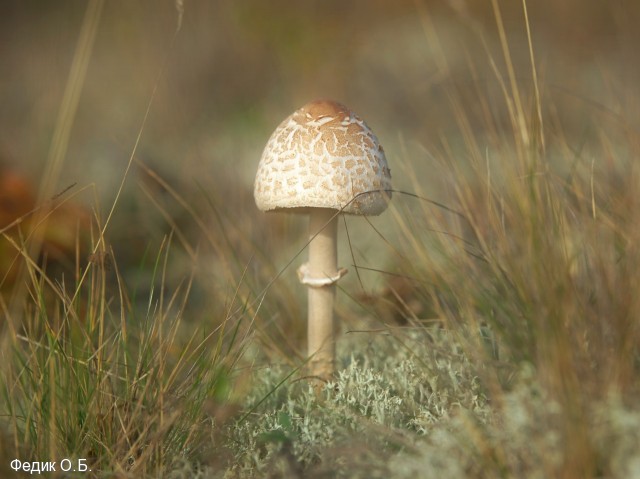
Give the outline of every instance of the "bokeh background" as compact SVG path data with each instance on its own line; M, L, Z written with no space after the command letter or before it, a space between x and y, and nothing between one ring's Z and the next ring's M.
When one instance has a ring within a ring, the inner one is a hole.
M305 363L306 295L294 272L306 254L307 222L298 215L264 214L254 207L252 181L262 150L275 126L310 99L330 98L346 104L367 121L385 148L395 189L389 210L375 218L347 218L340 225L340 264L351 271L337 286L338 369L358 376L357 354L380 379L348 387L363 395L365 408L386 404L387 390L406 391L407 400L393 396L410 413L388 430L374 423L367 456L352 447L369 439L351 431L345 445L333 442L321 465L387 462L388 448L418 452L410 423L428 402L423 425L457 412L471 394L495 410L484 431L462 414L464 435L432 435L434 463L464 468L473 445L478 474L531 471L549 477L634 477L638 439L637 282L638 195L636 167L640 134L640 1L600 0L216 0L13 0L0 2L0 349L4 405L0 435L0 475L9 477L9 443L33 461L85 456L105 470L145 469L154 477L177 458L215 444L213 461L224 461L216 439L243 408L231 452L257 458L253 440L273 426L291 432L282 404L297 407L283 389L307 385L292 376ZM302 400L305 418L321 418L312 442L327 432L327 405ZM391 358L398 351L421 360L417 380L441 395L441 403L408 380L415 363ZM408 345L408 326L429 326L419 348ZM274 436L288 462L293 435ZM347 395L345 408L359 426L365 418ZM439 331L465 343L438 347ZM253 415L266 398L274 402L271 413ZM339 411L335 423L350 424Z
M466 155L465 124L490 146L509 125L510 118L503 90L510 90L503 46L507 43L515 74L524 95L525 110L535 116L533 75L522 1L498 1L505 31L498 29L493 1L293 1L111 0L102 4L93 43L80 35L91 2L4 1L0 9L0 151L3 221L7 223L36 205L52 156L54 137L76 49L89 48L89 59L72 124L50 195L74 184L71 210L62 209L52 223L59 257L73 263L78 216L96 216L104 223L140 134L133 164L106 235L120 266L120 273L133 287L150 288L150 268L139 267L146 252L155 251L172 230L179 233L164 284L176 284L196 268L203 277L194 289L195 304L206 305L209 298L228 298L234 291L217 272L226 265L225 253L215 246L217 238L232 245L238 265L261 269L261 254L276 266L272 276L304 247L306 222L296 217L263 215L252 204L252 180L263 146L278 123L299 106L315 98L332 98L348 105L368 122L386 149L396 190L412 192L417 181L434 201L446 201L447 187L438 175L437 163ZM588 163L608 160L588 148L604 130L611 141L640 125L638 31L640 5L634 2L536 0L527 4L540 93L544 107L546 148L552 152L556 145ZM379 252L381 244L394 241L392 222L383 216L373 221L384 240L363 220L349 219L350 228L364 233L341 245L340 254L347 266L357 256L363 266L393 272L393 262ZM415 199L396 194L393 205L406 213ZM295 275L292 267L281 280L295 289ZM150 112L142 130L144 115L151 100ZM371 289L382 280L374 274ZM359 279L349 274L346 285Z

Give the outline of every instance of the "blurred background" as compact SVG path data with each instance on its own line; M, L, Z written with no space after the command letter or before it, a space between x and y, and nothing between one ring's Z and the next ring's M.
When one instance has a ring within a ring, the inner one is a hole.
M430 427L436 415L463 419L462 452L480 457L478 472L517 470L522 461L547 477L638 477L632 472L615 475L616 462L637 465L637 385L638 237L637 161L640 144L640 2L636 0L80 0L11 0L0 2L0 325L1 387L8 404L0 415L0 475L8 478L9 446L26 442L35 462L80 456L126 469L142 455L172 451L178 456L195 453L203 435L225 423L250 396L279 401L282 383L305 361L306 293L294 271L306 258L307 220L297 215L261 213L253 202L253 179L264 145L281 120L310 100L327 97L345 104L366 121L384 146L395 189L389 210L374 218L346 217L339 227L339 264L350 269L337 295L339 371L360 354L374 370L392 371L386 349L377 352L375 339L397 336L390 347L416 356L399 325L429 325L423 368L431 388L418 391L400 368L370 383L387 387L388 376L406 389L411 418L429 400L423 421L370 430L394 450L422 453L401 429ZM480 378L491 409L507 411L484 426L460 412L475 389L464 385ZM324 457L377 463L388 457L376 445L360 450L351 438ZM443 325L468 343L470 368L460 354L428 338ZM444 423L449 435L427 434L434 442L434 463L442 464L442 437L452 451L453 423ZM534 367L562 408L529 383L529 361ZM287 433L281 442L288 461L295 434L279 419ZM523 401L508 395L513 381L527 383ZM261 400L241 418L271 428L256 412ZM434 382L441 392L448 410L431 401ZM610 394L616 405L609 413L595 401ZM564 452L569 459L562 475L552 465ZM624 392L629 411L618 406L618 387ZM363 414L349 403L359 431ZM327 432L323 403L321 437Z
M309 100L328 97L346 104L366 120L386 149L395 189L411 192L418 181L435 201L443 200L447 186L440 181L435 164L465 155L467 127L490 146L499 131L509 127L509 110L503 90L510 90L507 71L512 68L524 93L524 110L535 116L531 52L535 59L545 118L546 148L552 152L555 144L591 161L589 146L597 133L611 129L612 139L640 126L638 32L640 6L637 2L588 0L539 0L527 3L533 49L530 53L522 1L497 1L504 30L500 29L491 0L403 0L245 1L158 0L91 2L72 0L64 2L13 1L0 5L0 228L73 184L70 201L56 211L44 237L61 262L74 263L76 234L91 217L103 224L115 199L139 133L134 162L106 235L126 280L143 288L149 285L148 268L139 267L147 251L155 251L172 230L175 259L164 281L173 285L196 268L204 278L193 294L206 303L213 289L228 299L234 290L217 275L233 251L239 276L246 266L250 274L272 262L271 278L304 246L306 221L286 215L275 216L260 214L252 200L252 181L263 146L279 122ZM346 266L357 258L370 268L393 270L384 255L371 257L383 240L363 219L348 219L350 227L364 231L364 237L351 236L351 247L344 241L340 254ZM372 220L386 240L393 241L393 225L383 216ZM65 90L76 81L77 111L65 104ZM83 47L87 58L86 75L71 66ZM67 118L68 141L60 141L61 118ZM393 201L398 209L414 200L397 194ZM500 36L505 34L512 66L506 61ZM92 14L96 25L93 33L82 32ZM5 258L15 256L15 250L5 244L0 251ZM291 269L282 280L295 287L295 275ZM143 120L152 95L151 107L142 131Z

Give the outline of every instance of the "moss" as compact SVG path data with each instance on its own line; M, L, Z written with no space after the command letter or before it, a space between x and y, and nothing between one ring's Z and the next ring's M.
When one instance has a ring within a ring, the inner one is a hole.
M513 378L509 390L501 389L492 399L480 380L480 364L471 361L451 334L445 330L414 330L401 338L384 335L348 338L341 343L343 366L334 383L327 384L319 396L304 379L288 381L275 388L291 371L282 365L256 371L256 386L246 400L245 409L252 412L226 428L227 446L232 452L232 459L223 477L346 477L350 478L481 477L508 477L539 478L552 477L565 468L570 457L565 434L566 411L544 389L532 368L523 367ZM589 403L588 412L591 421L586 425L597 469L609 477L637 477L639 472L640 410L629 409L613 397L605 401Z

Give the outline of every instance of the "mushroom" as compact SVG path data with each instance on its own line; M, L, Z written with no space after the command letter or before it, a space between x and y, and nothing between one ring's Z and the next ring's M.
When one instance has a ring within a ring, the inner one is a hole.
M337 281L346 273L346 269L337 267L337 217L339 213L358 215L377 215L385 210L391 195L391 178L384 152L375 135L363 120L343 105L330 100L316 100L297 110L280 124L270 137L260 160L254 186L254 196L257 207L263 211L287 211L309 214L309 261L299 268L298 276L302 284L308 286L308 349L310 374L325 381L330 379L334 371L335 347L333 310Z

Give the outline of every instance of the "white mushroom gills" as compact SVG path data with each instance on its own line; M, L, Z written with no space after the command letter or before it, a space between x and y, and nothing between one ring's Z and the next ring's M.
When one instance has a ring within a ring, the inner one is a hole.
M337 280L347 272L337 266L337 212L360 215L377 215L384 211L391 197L391 176L383 150L371 129L356 115L345 106L329 100L319 100L307 104L285 119L272 134L261 157L254 186L254 197L258 208L264 211L289 211L309 214L309 262L301 267L298 272L301 282L308 287L308 347L311 374L325 380L329 380L335 370L334 302Z

